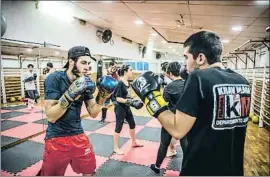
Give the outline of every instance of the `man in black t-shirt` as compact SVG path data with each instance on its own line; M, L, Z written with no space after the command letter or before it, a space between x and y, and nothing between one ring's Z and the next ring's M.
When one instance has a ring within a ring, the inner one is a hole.
M183 161L181 175L243 175L243 161L245 140L248 117L250 110L251 89L246 79L237 73L229 69L225 69L221 63L222 45L219 36L212 32L206 31L201 31L190 36L184 43L184 55L186 59L188 73L190 73L186 82L183 93L176 106L176 115L169 111L165 101L160 94L160 87L158 83L158 77L151 71L146 72L138 76L134 81L132 85L136 93L144 102L149 113L158 119L164 128L175 138L180 139L186 135L188 138L188 146Z

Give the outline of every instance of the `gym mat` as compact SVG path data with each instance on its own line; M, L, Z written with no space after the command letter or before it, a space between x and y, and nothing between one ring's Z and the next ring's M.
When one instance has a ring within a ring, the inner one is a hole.
M152 141L156 142L160 142L161 135L160 137L161 132L161 128L147 127L145 126L140 132L136 134L136 138L138 139Z
M30 141L27 141L23 143L11 148L2 151L1 156L1 166L2 170L12 173L17 173L38 162L43 159L44 145L42 144Z
M105 135L96 133L92 133L88 136L93 147L93 149L96 155L105 156L103 157L108 157L112 155L113 151L113 136L109 135ZM122 145L128 141L128 138L125 138L119 137L119 147L121 148Z
M16 138L5 136L2 135L1 138L1 147L2 147L9 144L13 143L21 139L17 138Z
M177 153L177 155L171 158L171 159L167 167L167 171L168 170L180 171L182 166L183 154L181 146L177 145L176 147Z
M160 174L157 174L151 170L149 166L145 166L133 164L134 163L123 162L115 160L110 159L96 171L96 175L99 176L163 176L164 170L163 171L162 169Z
M48 121L45 117L44 119L41 119L37 121L36 121L32 123L43 124L48 125Z
M21 125L26 124L25 122L21 122L8 120L3 120L1 123L1 131L4 131L12 128L17 127Z
M95 120L83 119L81 122L82 126L85 132L86 131L94 131L99 129L107 125L108 123L109 122L99 123L99 121Z
M150 117L138 116L134 116L134 118L136 125L145 125L153 118Z
M9 110L15 110L27 108L27 106L25 105L19 105L17 106L13 106L3 107L0 109Z
M13 111L11 112L1 113L1 119L7 119L15 117L20 116L27 114L28 113L21 112Z

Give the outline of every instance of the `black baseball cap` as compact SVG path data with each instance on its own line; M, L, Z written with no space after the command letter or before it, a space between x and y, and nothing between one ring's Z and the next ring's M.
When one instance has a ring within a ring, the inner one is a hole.
M81 46L74 46L76 47L72 47L68 52L68 59L70 59L74 60L82 56L88 56L95 61L97 60L91 56L90 51L87 47ZM64 68L68 68L69 64L69 62L67 62L64 67Z
M53 63L49 62L47 63L47 67L53 68Z

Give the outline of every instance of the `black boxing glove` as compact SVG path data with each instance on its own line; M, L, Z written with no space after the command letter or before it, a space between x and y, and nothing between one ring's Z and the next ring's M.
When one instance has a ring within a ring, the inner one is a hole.
M184 79L185 81L187 79L189 74L188 73L186 66L182 66L184 67L181 67L180 72L180 77Z
M136 109L141 109L143 106L143 102L142 102L139 100L128 99L126 103L127 105L135 108Z
M35 77L32 76L28 77L28 78L23 81L25 82L30 82L34 80L34 78Z
M34 80L36 80L37 76L37 74L35 72L33 75Z
M166 101L163 98L160 92L160 85L158 80L158 76L153 73L154 72L148 71L139 75L134 81L132 85L132 87L137 95L139 96L146 106L147 109L151 116L153 116L157 118L160 113L168 109Z
M109 98L114 91L118 83L118 81L111 76L104 76L100 78L97 81L97 86L99 90L98 94L96 98L96 102L99 104L104 104L101 102L105 101L105 99Z

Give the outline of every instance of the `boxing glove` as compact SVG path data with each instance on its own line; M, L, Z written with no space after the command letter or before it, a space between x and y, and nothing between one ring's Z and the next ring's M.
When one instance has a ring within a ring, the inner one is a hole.
M160 113L168 109L166 101L163 98L160 92L160 85L158 80L158 76L153 73L154 72L148 71L146 72L141 74L136 78L132 84L132 87L137 95L139 96L146 106L147 109L151 116L155 117L157 118Z
M128 99L126 104L129 106L134 107L136 109L141 109L143 106L143 102L142 102L139 100Z
M69 108L72 102L76 100L84 93L90 93L90 94L94 93L95 89L95 83L89 78L91 77L85 76L81 76L72 83L68 89L59 100L60 104L60 106L64 109L65 109Z
M35 77L32 76L28 77L28 78L23 81L25 82L30 82L34 80L34 78Z
M96 98L96 102L99 104L103 104L102 101L104 101L105 98L109 98L114 91L118 83L118 81L111 76L104 76L100 78L97 81L97 86L99 90L98 94Z
M164 75L160 75L158 79L159 84L162 85L167 85L165 81L165 76Z
M184 67L181 67L180 72L180 77L184 79L185 80L187 80L189 74L188 73L186 66L182 66Z
M35 72L33 75L34 80L36 80L37 76L37 74Z

